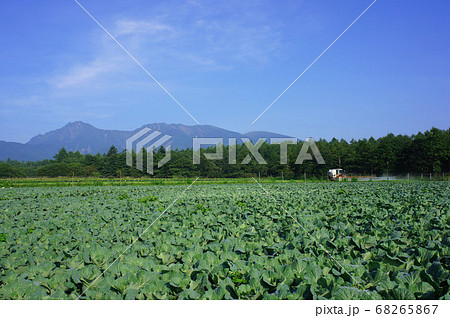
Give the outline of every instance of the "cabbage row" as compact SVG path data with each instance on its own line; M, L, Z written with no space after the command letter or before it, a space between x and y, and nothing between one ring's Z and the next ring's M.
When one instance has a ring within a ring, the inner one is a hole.
M336 183L263 185L269 195L257 184L235 185L194 185L166 211L169 206L185 190L185 186L38 188L0 189L0 299L402 299L449 299L450 193L448 182L406 183L380 183Z

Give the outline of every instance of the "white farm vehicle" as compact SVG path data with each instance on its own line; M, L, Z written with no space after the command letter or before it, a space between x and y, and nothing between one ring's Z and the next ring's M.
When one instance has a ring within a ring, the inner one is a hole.
M342 181L346 176L345 171L342 169L329 169L327 173L328 179L331 181L336 181L334 180Z

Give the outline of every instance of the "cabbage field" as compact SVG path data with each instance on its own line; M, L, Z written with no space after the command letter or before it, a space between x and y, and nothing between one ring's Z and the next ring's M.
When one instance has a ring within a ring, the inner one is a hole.
M333 183L314 183L199 185L158 186L34 188L0 189L0 299L449 299L450 243L450 191L448 182L371 182Z

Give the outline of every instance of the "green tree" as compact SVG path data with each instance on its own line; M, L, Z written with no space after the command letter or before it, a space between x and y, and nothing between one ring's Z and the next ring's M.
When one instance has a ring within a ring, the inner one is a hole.
M4 178L5 177L24 177L25 175L20 169L8 163L4 162L0 162L0 177Z
M64 162L69 156L65 148L64 147L60 149L60 151L53 157L55 158L57 162Z

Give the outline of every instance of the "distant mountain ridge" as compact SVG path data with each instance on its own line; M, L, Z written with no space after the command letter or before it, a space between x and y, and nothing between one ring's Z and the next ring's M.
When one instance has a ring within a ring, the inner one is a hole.
M209 125L200 125L190 126L179 124L153 123L145 125L133 131L107 130L97 128L90 124L79 121L69 123L61 128L33 137L26 143L0 141L0 161L4 161L8 159L23 161L33 161L47 159L52 159L55 154L63 147L68 151L79 151L84 154L88 154L106 153L112 144L120 151L125 150L126 139L130 137L145 127L155 130L173 137L171 145L173 149L179 148L180 149L192 148L192 138L197 137L203 137L224 138L225 145L228 138L248 138L255 142L259 137L272 138L284 138L288 136L275 133L258 131L244 134Z

